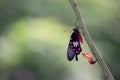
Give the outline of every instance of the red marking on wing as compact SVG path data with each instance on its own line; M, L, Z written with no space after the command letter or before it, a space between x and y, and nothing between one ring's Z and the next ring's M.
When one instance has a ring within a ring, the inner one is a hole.
M76 51L76 53L79 53L79 51Z
M79 51L82 49L78 48L78 52Z
M72 42L69 43L72 44Z
M83 43L83 40L80 34L78 34L78 38L81 43Z

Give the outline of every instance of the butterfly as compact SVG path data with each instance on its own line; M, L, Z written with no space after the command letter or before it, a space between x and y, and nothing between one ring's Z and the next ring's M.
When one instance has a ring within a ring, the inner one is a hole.
M81 44L79 43L83 43L83 40L78 29L79 28L75 28L74 27L73 32L71 35L68 47L67 54L67 59L70 61L72 61L74 57L76 57L76 61L78 61L78 56L80 53L81 52L82 52Z
M89 63L91 64L95 64L96 62L96 60L93 60L93 58L91 54L87 53L82 53L83 57L87 58Z

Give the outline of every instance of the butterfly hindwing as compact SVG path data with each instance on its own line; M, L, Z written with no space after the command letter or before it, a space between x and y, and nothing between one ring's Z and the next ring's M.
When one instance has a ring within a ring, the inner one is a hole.
M68 46L67 57L70 62L74 57L75 55L75 51L74 53L70 45Z

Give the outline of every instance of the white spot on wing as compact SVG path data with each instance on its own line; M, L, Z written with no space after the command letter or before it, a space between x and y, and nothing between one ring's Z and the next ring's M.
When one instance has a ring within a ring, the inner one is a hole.
M80 44L76 41L77 42L73 42L73 46L76 47Z

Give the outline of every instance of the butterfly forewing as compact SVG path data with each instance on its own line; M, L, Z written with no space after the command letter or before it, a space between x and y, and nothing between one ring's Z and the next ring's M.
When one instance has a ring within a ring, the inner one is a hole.
M76 54L76 59L77 61L77 56L82 50L80 46L80 44L78 36L79 33L77 33L73 32L71 36L68 48L67 55L69 61L71 61L74 57Z
M78 34L80 33L76 33L74 32L71 36L70 43L71 41L70 45L72 46L72 50L76 53L74 54L79 54L82 50L81 46L80 45L79 37Z

